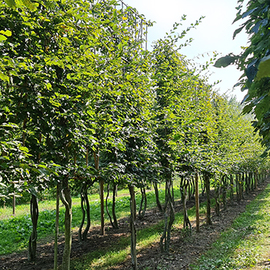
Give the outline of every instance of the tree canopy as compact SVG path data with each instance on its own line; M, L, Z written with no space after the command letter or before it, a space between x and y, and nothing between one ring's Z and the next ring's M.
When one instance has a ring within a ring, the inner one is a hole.
M269 152L270 148L270 101L269 80L270 76L269 25L269 16L270 6L269 1L264 0L258 1L249 1L245 8L243 4L243 0L238 1L237 14L234 22L241 20L245 20L242 24L240 28L236 29L233 35L233 38L239 33L244 30L249 36L249 45L243 49L240 55L236 55L230 54L219 59L214 66L219 67L224 67L234 63L243 73L237 85L241 86L243 91L248 90L247 94L243 101L245 105L242 112L247 113L251 112L257 117L253 122L255 129L259 131L262 137L261 142L266 148L266 152Z

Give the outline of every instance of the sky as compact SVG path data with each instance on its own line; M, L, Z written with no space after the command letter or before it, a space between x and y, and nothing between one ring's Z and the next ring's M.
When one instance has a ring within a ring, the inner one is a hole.
M232 53L237 54L241 52L241 46L247 46L248 37L244 32L237 35L235 39L232 38L234 32L242 22L232 23L236 16L237 10L235 9L238 5L236 0L146 0L123 0L126 4L137 9L140 14L144 14L147 20L155 21L154 26L149 28L148 33L148 43L151 49L152 42L164 37L172 28L174 22L180 22L182 15L187 15L187 19L179 29L179 33L202 16L205 16L201 24L191 31L187 38L193 37L193 42L187 47L181 49L180 53L187 56L188 59L192 59L197 63L204 63L212 57L214 51L218 53L222 56ZM228 67L219 69L212 66L209 71L210 77L209 81L211 84L221 79L221 83L214 87L221 94L226 93L230 96L236 96L237 100L241 101L245 95L239 88L233 88L242 74L234 65Z

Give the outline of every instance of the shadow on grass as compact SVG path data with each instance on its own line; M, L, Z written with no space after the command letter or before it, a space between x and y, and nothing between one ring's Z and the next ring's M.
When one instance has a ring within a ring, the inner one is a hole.
M246 210L235 219L231 227L220 235L217 241L213 244L210 250L200 257L196 265L191 265L189 269L197 269L204 270L221 268L219 269L237 269L249 267L254 267L260 256L259 243L262 239L264 232L269 232L269 227L270 219L269 212L270 206L268 207L270 200L270 184L265 189L265 190L246 206Z

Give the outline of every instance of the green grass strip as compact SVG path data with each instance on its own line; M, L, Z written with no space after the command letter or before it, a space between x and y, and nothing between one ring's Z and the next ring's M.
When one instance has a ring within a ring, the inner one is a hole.
M266 189L253 201L247 205L245 212L235 219L231 228L222 233L218 240L214 243L209 251L200 257L196 265L193 265L189 268L195 270L224 269L247 269L260 267L260 269L267 269L262 266L268 264L270 260L269 253L270 237L270 185L268 185Z
M0 255L23 251L28 247L28 240L32 230L31 218L29 212L29 205L21 205L16 208L18 214L14 217L9 213L13 213L11 208L1 209L0 216ZM55 226L55 201L41 201L39 204L40 214L39 212L38 226L37 231L39 240L46 239L46 238L50 239L53 237ZM100 224L100 203L97 195L89 195L90 202L91 222L92 226ZM129 215L130 211L130 203L129 196L118 196L116 203L116 212L118 219ZM72 219L73 229L76 231L80 225L82 218L82 214L80 206L80 198L72 198L73 205L72 210L73 217ZM147 208L150 209L156 206L154 191L149 191L147 194ZM60 233L64 233L64 226L65 210L63 206L60 209L59 225ZM164 202L165 191L161 189L160 196L161 202ZM180 198L180 194L179 189L175 189L175 194L176 198ZM137 208L139 208L140 200L140 194L137 195ZM105 214L105 222L109 224L109 220L107 214ZM108 200L109 209L111 209L112 199ZM118 194L128 194L127 191L123 191Z

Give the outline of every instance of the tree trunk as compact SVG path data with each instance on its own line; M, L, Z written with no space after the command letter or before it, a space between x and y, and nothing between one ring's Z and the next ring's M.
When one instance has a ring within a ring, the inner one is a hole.
M188 216L186 204L188 196L188 182L184 185L183 190L184 195L183 204L183 211L184 215L183 228L185 229L189 227L190 231L190 235L191 234L192 226L191 224Z
M170 242L171 232L171 228L173 224L175 217L175 213L174 209L172 196L171 189L171 180L167 180L166 181L166 199L164 209L164 228L163 233L160 239L160 246L161 252L165 252L164 251L167 253L169 252ZM170 177L166 178L168 179L169 178L170 179ZM169 221L168 223L168 219L169 217Z
M234 198L233 199L234 195L233 197L234 191L234 184L233 180L234 182L233 176L231 173L230 178L230 198L231 202L232 202Z
M135 197L134 186L133 185L129 185L130 199L130 221L131 239L131 252L132 264L132 268L133 270L137 270L138 268L136 250L136 230L135 226L136 214L136 202Z
M29 241L29 245L28 252L29 252L28 256L28 260L32 262L33 261L35 261L36 257L36 253L37 235L37 225L39 213L38 207L38 203L36 195L32 194L31 200L30 203L30 211L32 223L33 229L32 227L32 232Z
M241 176L240 174L236 174L236 187L237 201L239 202L241 199L241 190L240 186Z
M240 179L239 177L240 181L239 189L240 193L239 191L240 199L241 201L243 198L243 189L244 177L245 179L244 173L242 174L240 174Z
M206 191L207 201L207 207L206 224L208 225L212 225L211 214L211 206L210 189L210 175L208 173L204 173L204 182Z
M254 191L255 183L254 174L255 173L251 172L250 171L249 176L251 186L251 190Z
M100 194L100 204L101 222L101 235L103 235L105 234L105 230L104 213L104 180L102 179L99 180ZM94 156L95 166L96 171L99 172L99 152L97 151L98 152L94 152Z
M196 173L195 178L195 198L196 214L196 232L199 232L200 231L200 227L199 210L200 206L199 199L199 184L198 173Z
M55 226L55 235L54 252L54 270L57 270L58 266L58 243L59 225L59 208L60 192L60 188L59 184L57 184L56 197L56 209Z
M225 175L223 175L221 180L222 182L222 200L224 209L228 208L227 207L227 189L228 185L227 180L227 176Z
M16 212L15 214L16 205L16 201L15 190L14 188L14 192L12 202L13 214L15 217Z
M138 215L139 219L142 219L144 216L146 211L147 205L147 198L145 188L143 188L145 187L141 188L141 201Z
M220 203L219 199L220 195L220 186L218 183L215 188L215 212L218 217L220 213Z
M173 206L175 206L175 200L174 191L173 184L173 180L171 180L171 194L172 198Z
M84 241L87 239L87 235L91 225L90 212L90 206L88 198L87 190L87 186L88 185L84 184L81 189L81 205L82 213L83 215L81 224L79 230L79 239L80 241ZM83 228L85 220L85 216L86 216L87 222L84 232L83 229Z
M109 212L108 205L108 201L110 190L110 185L108 182L107 188L106 203L106 211L110 221L111 226L114 228L115 228L115 225Z
M70 190L68 182L68 177L65 177L65 178L62 183L62 189L60 194L61 200L65 207L65 242L63 255L62 262L62 270L70 270L70 258L72 239L71 227L72 225L72 203Z
M155 192L155 195L157 206L160 212L163 213L163 208L161 204L159 198L159 194L158 185L155 181L153 184Z
M113 195L112 210L113 220L114 228L118 229L119 228L117 219L115 211L116 207L115 208L116 203L117 189L117 184L114 184L113 187Z
M254 178L255 184L255 189L259 188L258 187L258 172L256 171L254 176L255 180Z

